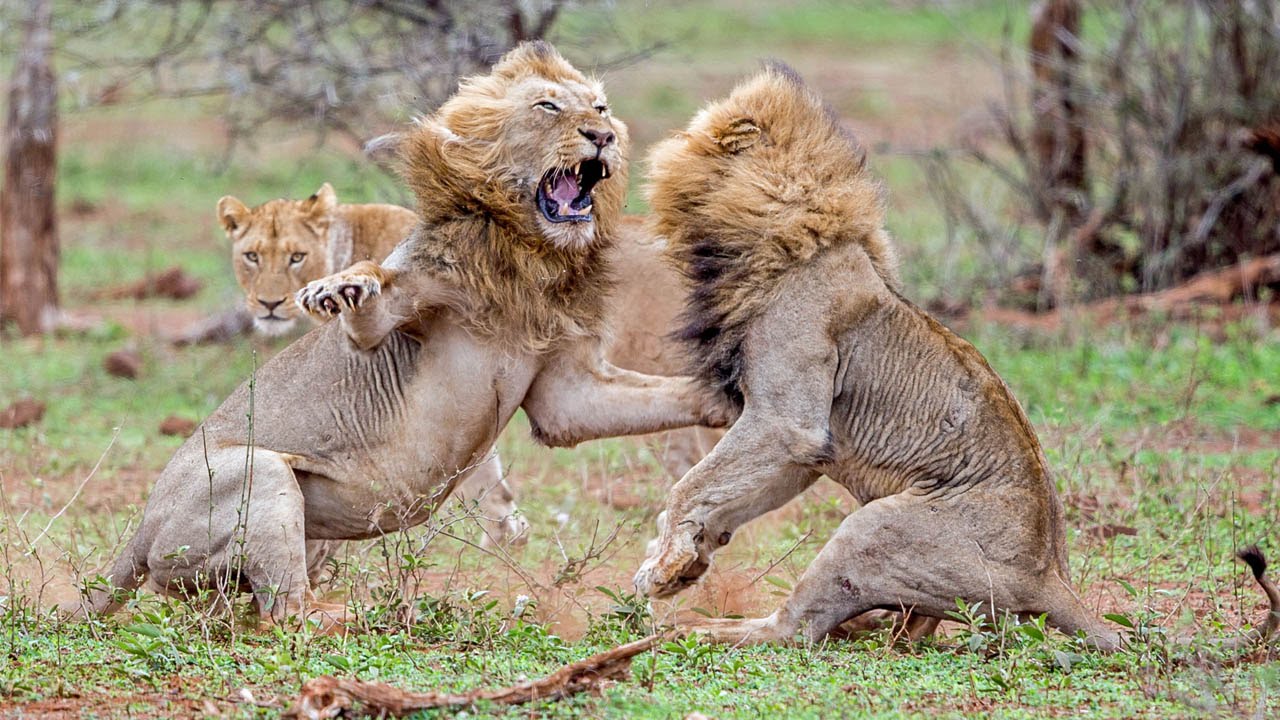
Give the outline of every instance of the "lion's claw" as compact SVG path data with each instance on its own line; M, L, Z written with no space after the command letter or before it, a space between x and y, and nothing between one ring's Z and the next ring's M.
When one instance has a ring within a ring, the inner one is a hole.
M348 284L340 287L339 292L342 297L349 307L354 308L359 304L362 293L362 289L358 285Z
M364 303L380 294L381 284L377 278L364 274L343 272L310 282L296 294L297 304L306 312L320 320L327 320L340 314L344 307L353 310L360 308Z

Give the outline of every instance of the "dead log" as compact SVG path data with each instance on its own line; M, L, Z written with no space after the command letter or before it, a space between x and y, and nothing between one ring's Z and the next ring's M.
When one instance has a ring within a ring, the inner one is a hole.
M437 708L463 708L484 700L499 704L521 704L539 700L555 700L586 691L597 690L604 681L623 679L628 675L632 658L653 648L669 636L655 634L566 665L544 678L504 688L461 693L415 692L402 690L386 684L325 676L311 680L303 685L297 702L285 713L285 717L313 720L336 717L348 711L379 717L399 717L423 710Z
M7 407L0 411L0 429L15 429L24 427L38 422L43 418L46 408L45 404L32 398L22 398L15 401Z
M1227 304L1238 298L1257 299L1259 289L1265 287L1280 289L1280 253L1252 259L1231 267L1200 273L1186 282L1166 290L1126 298L1126 304L1145 310L1169 310L1192 304Z
M187 273L179 266L174 266L159 273L128 284L101 290L94 294L94 299L110 299L114 300L127 299L141 300L156 297L177 300L189 299L202 289L203 283Z
M188 326L176 337L171 340L175 346L182 346L229 342L239 336L252 334L254 317L247 311L242 303L236 303L234 307Z
M141 373L144 358L135 350L125 349L112 352L104 358L103 367L108 374L116 377L133 380L138 378Z
M52 68L51 0L36 0L31 3L23 47L17 57L11 77L5 137L4 179L0 192L0 321L12 321L24 335L52 331L58 319L57 278L59 255L54 198L55 191L57 119L55 75Z
M1271 161L1273 172L1280 173L1280 119L1245 131L1241 141L1242 146L1253 152L1266 157Z
M1183 284L1159 292L1107 298L1089 303L1037 313L992 306L972 310L954 317L981 317L984 322L1007 327L1049 333L1056 332L1061 328L1065 314L1086 318L1093 324L1100 325L1157 311L1182 320L1193 316L1196 307L1216 306L1228 309L1237 300L1257 301L1261 299L1260 291L1265 287L1280 294L1280 252L1246 261L1230 267L1200 273ZM1280 302L1273 300L1270 308L1280 308Z
M162 435L186 438L193 434L198 425L196 422L190 419L175 415L168 415L160 424L158 429Z

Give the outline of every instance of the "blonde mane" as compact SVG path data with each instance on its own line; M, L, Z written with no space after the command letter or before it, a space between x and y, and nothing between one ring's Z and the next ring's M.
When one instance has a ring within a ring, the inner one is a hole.
M669 253L693 286L680 333L692 356L692 371L723 390L731 400L742 402L738 381L741 345L748 325L770 301L783 277L833 246L861 245L879 275L892 287L897 287L897 259L885 230L881 187L865 169L865 152L822 100L788 67L776 64L738 86L729 97L699 112L686 130L658 144L650 153L651 179L649 194L659 233L669 239Z
M511 172L508 137L529 131L507 94L514 82L533 76L555 82L591 83L548 45L530 42L508 53L489 75L464 79L456 95L404 137L400 146L402 175L417 197L421 224L409 249L413 268L429 268L459 288L467 304L462 320L474 334L525 350L542 352L563 340L601 334L610 283L606 257L620 219L627 185L625 163L594 193L594 241L580 247L561 247L544 238L531 212L529 182ZM620 143L625 143L625 126L617 123ZM540 140L550 145L563 139L550 136Z

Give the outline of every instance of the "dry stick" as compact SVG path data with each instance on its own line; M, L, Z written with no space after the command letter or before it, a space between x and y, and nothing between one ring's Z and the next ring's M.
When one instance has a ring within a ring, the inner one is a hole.
M285 713L285 717L313 720L336 717L350 709L354 703L361 703L358 711L365 715L398 717L426 709L468 707L479 701L487 701L499 704L521 704L538 700L554 700L598 688L601 681L626 678L633 657L657 646L668 637L664 634L655 634L572 663L541 679L503 688L462 693L416 692L402 690L386 684L325 676L308 681L302 688L297 702Z
M800 538L787 551L754 577L747 583L747 587L754 586L760 579L764 577L791 555L814 534L811 528Z
M54 523L70 506L77 498L87 483L96 473L106 456L114 445L121 429L115 428L112 438L88 475L80 482L72 496L62 508L52 516L44 528L35 539L30 542L29 547L23 557L30 557L35 551L36 545L48 532Z

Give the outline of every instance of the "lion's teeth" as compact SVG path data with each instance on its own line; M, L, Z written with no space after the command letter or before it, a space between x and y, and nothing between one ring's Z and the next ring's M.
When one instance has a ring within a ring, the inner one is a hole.
M581 165L581 163L577 163L574 167L574 173L577 177L581 175L580 171Z

